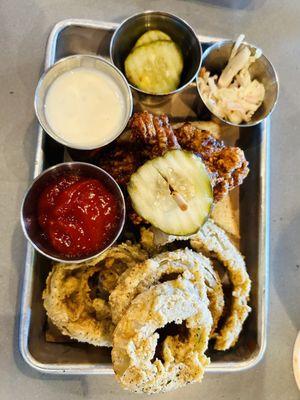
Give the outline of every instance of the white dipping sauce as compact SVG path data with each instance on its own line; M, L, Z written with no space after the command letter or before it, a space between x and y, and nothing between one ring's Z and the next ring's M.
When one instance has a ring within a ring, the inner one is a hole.
M92 68L78 67L61 75L53 82L48 90L45 100L45 113L48 123L56 134L71 146L94 147L100 146L113 137L114 137L124 120L125 104L121 91L114 79L105 73Z

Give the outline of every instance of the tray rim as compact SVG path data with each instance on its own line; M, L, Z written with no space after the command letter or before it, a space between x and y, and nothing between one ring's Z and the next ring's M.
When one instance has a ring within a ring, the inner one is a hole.
M258 320L261 325L258 335L259 350L248 360L244 361L211 363L207 368L207 372L238 372L246 370L257 365L263 358L266 349L269 291L269 247L270 191L270 131L271 125L270 116L261 123L263 133L262 137L260 163L261 201L260 205L259 236L258 264L259 268L258 274L261 284L258 288ZM112 368L99 364L46 364L35 359L30 352L28 346L31 312L30 306L32 291L33 271L32 267L35 261L36 253L31 245L27 242L21 300L19 326L19 350L25 362L32 368L41 373L63 375L114 375ZM80 26L106 30L115 30L119 23L85 19L77 19L69 18L57 22L52 29L47 41L44 68L48 68L54 63L57 40L60 33L69 26ZM45 134L39 125L34 166L33 179L43 171L43 146ZM198 35L199 42L208 44L223 40L223 38Z

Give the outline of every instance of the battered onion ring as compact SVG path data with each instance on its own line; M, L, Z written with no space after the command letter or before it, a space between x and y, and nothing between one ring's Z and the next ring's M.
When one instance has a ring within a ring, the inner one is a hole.
M207 289L207 294L209 301L209 309L212 315L213 320L213 324L211 332L210 337L215 337L215 332L218 326L218 323L222 315L224 308L224 295L221 280L219 275L217 271L213 267L210 260L208 264L203 265L205 269L204 275L205 277L205 282Z
M170 391L186 385L188 383L201 382L205 368L210 360L204 355L207 345L208 337L211 326L211 317L206 305L202 300L196 287L189 281L180 277L176 280L166 282L155 286L138 295L133 301L119 322L115 330L113 340L112 358L113 366L117 378L123 387L128 390L140 393L153 393ZM167 337L164 341L162 347L162 360L155 358L155 350L158 342L159 334L155 331L172 322L179 324L184 321L189 333L187 340L182 341L179 336Z
M194 237L191 241L191 246L197 251L203 251L212 253L227 268L229 276L233 286L232 294L233 298L230 314L221 330L216 337L215 349L220 350L226 350L234 346L238 339L244 323L251 309L246 302L248 302L251 288L251 281L247 272L243 257L229 239L223 230L220 228L210 219L205 224L201 230L197 234L197 238Z
M111 248L97 259L95 260L97 264L102 261L102 266L101 270L99 274L99 281L101 286L106 293L110 294L115 287L120 276L126 269L131 267L138 263L145 261L148 257L148 253L144 250L138 245L132 245L129 241L126 243L122 243L118 245Z
M138 246L124 243L118 246L113 247L96 258L88 262L80 264L56 264L48 275L46 283L46 287L43 293L44 305L48 316L64 335L67 335L81 342L86 342L98 346L112 346L112 334L114 329L114 325L111 320L111 314L109 305L107 300L110 292L117 283L118 275L124 271L127 267L132 267L135 263L143 261L147 258L147 253ZM88 282L97 274L99 275L101 290L97 290L94 295Z
M209 259L200 254L198 254L189 249L179 250L171 252L166 252L146 261L141 264L137 264L125 272L120 278L116 287L110 296L109 300L112 311L112 320L117 324L133 299L140 293L159 283L162 277L172 274L181 274L187 279L191 280L198 288L201 297L207 301L206 292L210 301L209 308L213 317L213 324L212 331L214 331L222 314L224 305L224 299L222 287L220 279L217 273L213 268ZM206 285L206 289L203 285L204 281Z
M183 250L180 249L175 251L162 253L151 259L149 259L140 264L136 264L132 268L128 268L121 276L115 288L110 295L109 301L112 311L112 320L117 324L132 301L137 295L148 289L152 286L158 284L163 277L172 274L181 274L192 282L197 285L202 297L206 297L206 290L204 286L204 265L210 265L209 259L186 248Z

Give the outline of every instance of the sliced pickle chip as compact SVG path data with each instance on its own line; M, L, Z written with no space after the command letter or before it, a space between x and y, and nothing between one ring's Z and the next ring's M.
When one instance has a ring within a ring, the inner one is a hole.
M125 72L126 76L131 83L140 89L155 94L164 94L173 91L179 87L181 75L183 68L183 57L179 48L174 42L167 40L159 40L138 47L133 49L131 53L127 57L125 61Z
M209 175L201 159L193 153L181 150L173 150L166 153L164 156L148 161L133 174L128 185L128 191L135 211L142 217L163 232L174 235L189 235L197 232L207 219L210 213L213 202L213 193Z
M161 40L170 41L171 41L171 37L165 33L159 30L150 30L146 32L141 36L140 36L135 45L134 48L154 42Z

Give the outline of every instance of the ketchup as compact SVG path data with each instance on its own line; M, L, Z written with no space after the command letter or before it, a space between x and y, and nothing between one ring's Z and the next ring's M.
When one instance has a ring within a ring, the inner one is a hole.
M120 216L118 212L118 204L117 200L108 189L107 187L97 180L70 174L59 178L56 182L51 184L45 188L40 197L38 203L38 219L42 232L43 238L51 243L52 247L63 256L71 258L90 255L104 248L111 241L115 234L117 229Z

